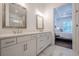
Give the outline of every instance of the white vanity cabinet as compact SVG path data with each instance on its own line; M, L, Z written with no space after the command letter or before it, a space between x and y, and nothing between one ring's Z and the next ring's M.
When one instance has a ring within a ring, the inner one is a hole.
M7 42L8 42L8 45L3 45L2 43L2 46L5 46L1 48L1 55L4 56L35 56L36 54L36 38L32 35L25 35L27 36L23 35L25 36L17 37L14 39L15 38L5 39L0 41L4 43ZM17 43L13 44L12 44L16 38L16 41L15 42ZM7 41L7 40L8 40L9 41ZM12 42L12 40L13 40L13 41ZM9 44L9 42L10 42L10 43Z
M19 43L20 44L15 44L15 45L4 48L1 49L1 55L6 56L6 55L9 56L31 56L36 55L36 45L35 47L36 43L35 45L36 41L35 43L36 40L28 40L30 41Z
M50 33L46 32L42 33L30 34L24 35L26 34L22 35L19 36L18 34L18 36L10 37L2 39L0 39L0 55L3 56L36 56L37 55L42 51L50 44L51 44L51 42Z
M43 50L50 44L51 44L51 42L50 33L39 33L41 34L37 34L37 39L38 37L37 42L37 55Z

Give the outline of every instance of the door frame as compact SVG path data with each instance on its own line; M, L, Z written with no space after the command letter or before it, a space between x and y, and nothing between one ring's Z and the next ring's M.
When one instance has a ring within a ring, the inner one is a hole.
M76 15L75 12L75 4L77 3L72 3L72 10L73 8L72 13L72 19L73 27L72 38L73 38L72 41L73 44L72 45L74 55L77 55L78 56L77 50L77 46L75 45L77 45L76 32L76 26L75 15Z
M74 3L72 3L72 10L73 8L72 13L72 47L73 53L74 55L78 55L76 52L76 39L75 41L76 34L75 30L77 30L73 27L75 27L75 23L74 16L75 6L74 8ZM53 43L55 46L55 33L54 24L55 26L54 20L54 16L53 17L52 20L53 18L53 25L52 23L53 27L53 36L54 34L53 38L54 36L53 40L54 42ZM54 10L53 12L53 16L54 15Z

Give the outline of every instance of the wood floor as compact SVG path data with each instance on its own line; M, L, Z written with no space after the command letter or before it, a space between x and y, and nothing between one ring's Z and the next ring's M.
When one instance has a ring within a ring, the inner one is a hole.
M60 39L56 39L55 42L56 45L61 46L67 48L72 49L72 41L70 40Z

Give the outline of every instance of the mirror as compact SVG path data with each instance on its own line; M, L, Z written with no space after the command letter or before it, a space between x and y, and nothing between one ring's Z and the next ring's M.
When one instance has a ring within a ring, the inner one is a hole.
M39 29L43 29L44 27L44 21L42 16L36 15L36 28Z
M4 13L3 17L4 19L3 23L3 27L16 28L26 28L26 8L23 7L17 4L13 3L7 3L3 5L4 7Z

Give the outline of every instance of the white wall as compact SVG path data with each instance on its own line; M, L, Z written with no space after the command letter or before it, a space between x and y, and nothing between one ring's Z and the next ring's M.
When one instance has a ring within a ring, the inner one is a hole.
M43 6L40 4L26 4L27 12L27 28L25 29L21 29L19 30L25 33L26 31L26 33L29 32L40 32L40 31L36 29L36 10L40 10L38 11L42 13L40 14L43 14L45 10L45 6ZM12 34L14 32L12 31L17 31L17 29L13 28L2 28L2 19L3 21L2 16L2 4L0 2L0 35L3 34ZM50 19L46 18L48 19L44 19L44 30L42 32L46 31L50 31L51 30L50 25Z

